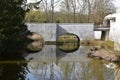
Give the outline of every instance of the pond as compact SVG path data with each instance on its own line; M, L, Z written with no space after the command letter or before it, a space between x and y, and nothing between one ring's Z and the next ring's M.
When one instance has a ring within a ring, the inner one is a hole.
M110 63L100 60L92 59L87 57L87 52L89 52L90 48L90 47L83 46L79 46L79 47L77 50L65 52L60 49L55 45L44 45L43 49L41 51L32 53L27 53L25 52L20 54L23 54L18 56L12 57L8 56L5 60L5 58L0 58L0 80L120 80L119 74L120 76L120 70L119 65L113 63ZM117 66L116 68L112 69L114 67L111 66L113 66ZM15 54L17 54L16 52Z

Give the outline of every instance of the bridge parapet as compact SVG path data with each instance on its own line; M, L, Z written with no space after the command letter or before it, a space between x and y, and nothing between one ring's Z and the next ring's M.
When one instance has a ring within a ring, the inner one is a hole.
M110 30L110 27L94 27L94 31L106 31Z

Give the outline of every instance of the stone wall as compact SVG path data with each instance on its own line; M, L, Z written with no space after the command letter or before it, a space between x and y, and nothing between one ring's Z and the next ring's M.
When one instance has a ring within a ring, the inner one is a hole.
M80 40L93 40L94 38L94 30L93 32L94 28L94 24L88 23L74 23L76 24L72 23L68 23L64 24L58 24L57 33L57 37L58 37L63 34L68 33L72 33L78 36Z
M90 23L74 23L76 24L72 23L61 24L49 23L30 23L26 24L28 25L28 30L32 31L30 32L35 32L43 36L44 40L47 41L56 41L57 38L61 35L67 33L72 33L76 35L81 39L79 40L93 40L94 38L94 25Z
M56 24L52 23L54 24L50 23L51 24L47 23L48 24L44 23L30 23L26 24L28 25L28 30L32 31L30 32L35 32L41 35L44 39L44 41L56 41L56 31L57 27Z

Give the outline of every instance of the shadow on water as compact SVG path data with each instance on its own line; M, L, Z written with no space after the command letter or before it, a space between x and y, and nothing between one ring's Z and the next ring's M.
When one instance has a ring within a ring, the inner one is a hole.
M26 70L27 62L24 58L21 53L7 53L7 55L4 55L0 56L0 80L25 80L25 76L27 72Z

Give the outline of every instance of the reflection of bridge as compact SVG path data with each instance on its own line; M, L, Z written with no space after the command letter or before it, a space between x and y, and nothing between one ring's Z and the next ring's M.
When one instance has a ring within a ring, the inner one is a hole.
M28 25L28 30L32 31L30 32L35 32L43 36L44 40L47 41L56 41L57 38L61 35L67 33L72 33L76 35L81 39L79 40L93 40L94 38L94 24L88 23L80 23L82 24L77 23L73 24L73 23L60 24L50 23L30 23L26 24Z
M58 49L57 50L55 45L45 45L41 52L39 52L32 54L30 54L25 58L29 61L27 65L27 70L26 68L24 69L29 71L27 71L27 75L30 79L31 80L49 80L93 80L93 78L97 80L101 79L101 77L105 79L103 80L109 79L113 79L113 76L109 76L112 75L111 72L112 71L107 70L107 72L103 62L96 60L92 60L90 59L86 56L90 49L90 47L86 47L80 46L78 50L74 52L68 53L63 52ZM94 73L99 76L97 76L93 76L92 72L93 73ZM25 77L27 76L25 75L24 75ZM102 75L100 76L98 75Z

